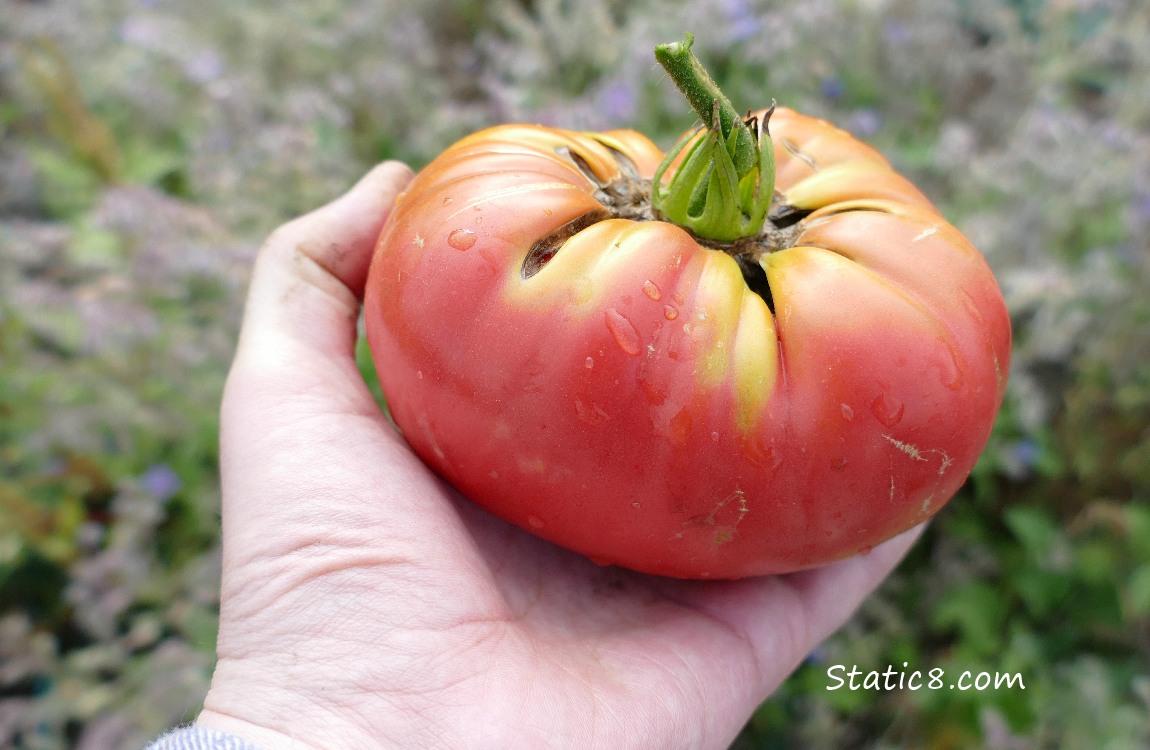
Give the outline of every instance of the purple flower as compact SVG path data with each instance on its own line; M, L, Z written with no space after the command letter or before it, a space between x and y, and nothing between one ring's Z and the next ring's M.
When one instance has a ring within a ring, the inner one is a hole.
M848 130L857 136L864 138L872 136L879 132L883 125L883 117L881 113L872 108L863 108L855 111L850 117L848 123Z
M1144 225L1150 224L1150 194L1142 194L1135 197L1133 203L1134 214L1139 224Z
M895 20L889 20L883 24L883 35L887 42L893 45L900 45L908 41L911 36L910 28L906 22Z
M1037 463L1041 455L1041 447L1033 438L1025 437L1014 443L1013 448L1014 457L1021 466L1027 469L1033 468Z
M160 502L165 502L182 489L182 482L173 470L165 464L155 464L147 469L139 478L140 485L143 490Z
M804 660L805 664L817 665L825 663L828 659L825 647L820 645L816 647L808 654Z
M223 58L213 50L203 50L187 60L184 66L185 73L195 83L202 84L210 82L223 76L226 70Z
M746 0L726 0L723 6L730 27L731 41L736 42L751 38L759 34L764 24Z
M843 82L838 78L834 76L827 76L822 81L820 88L822 94L829 99L836 100L840 99L845 93L846 88Z
M606 84L600 91L598 97L598 108L601 114L611 123L628 122L634 118L636 110L634 93L631 86L624 82L617 81Z

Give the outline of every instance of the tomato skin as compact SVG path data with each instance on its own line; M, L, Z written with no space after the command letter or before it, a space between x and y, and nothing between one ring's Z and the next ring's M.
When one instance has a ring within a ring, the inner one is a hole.
M789 247L762 256L774 309L749 289L731 256L699 244L688 232L664 221L609 217L577 232L529 279L521 271L533 245L570 221L601 208L602 184L616 184L629 168L648 180L664 155L638 133L587 134L525 125L495 127L461 140L420 172L399 201L380 238L367 283L365 309L368 338L393 417L416 453L465 495L501 518L598 561L680 578L728 578L779 573L820 565L867 549L932 516L961 486L986 442L1004 391L1011 333L1003 299L981 254L875 151L829 124L780 107L770 121L778 167L776 188L785 203L809 213Z

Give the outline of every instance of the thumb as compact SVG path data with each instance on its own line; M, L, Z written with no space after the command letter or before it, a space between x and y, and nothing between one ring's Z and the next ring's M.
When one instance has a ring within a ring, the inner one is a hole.
M277 483L293 484L293 476L306 476L306 471L285 465L301 456L314 458L318 445L357 440L345 430L348 416L358 428L379 435L395 434L381 427L386 424L357 367L354 354L359 309L374 244L399 192L411 178L411 171L403 164L389 161L373 169L346 194L318 210L287 223L274 232L261 249L255 263L239 344L226 385L221 414L221 469L225 498L225 521L263 510L255 500L287 491ZM243 506L227 501L229 496L247 498Z
M336 371L322 372L319 366L314 374L335 390L329 377L346 378L346 361L353 355L357 320L373 246L399 192L411 178L411 169L397 162L385 162L368 173L349 192L324 207L279 227L268 239L256 260L235 367L257 366L268 376L292 374L287 380L298 391L310 385L297 379L301 358L307 358L312 366L331 362ZM288 368L291 373L277 373L279 368Z

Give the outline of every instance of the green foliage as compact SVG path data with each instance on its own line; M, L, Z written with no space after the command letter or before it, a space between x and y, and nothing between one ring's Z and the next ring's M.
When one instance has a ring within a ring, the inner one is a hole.
M653 45L696 33L696 50L739 110L778 102L830 119L873 143L918 183L985 253L1000 279L1014 322L1015 345L1005 406L979 466L894 577L761 708L735 745L740 748L1129 748L1150 746L1150 310L1150 99L1150 10L1143 2L947 1L934 3L746 0L429 2L151 3L122 0L7 2L0 17L0 746L20 748L136 746L197 710L213 660L218 554L217 410L254 249L275 225L336 195L380 158L401 158L418 167L466 132L501 121L545 122L576 128L636 127L668 147L693 118L652 60ZM964 672L1019 675L1026 689L829 689L828 669L839 664L866 673L941 669L947 686ZM370 358L361 342L357 360L374 388Z
M1070 526L1059 525L1041 505L1018 503L1007 506L998 523L986 520L988 508L969 497L960 497L950 511L935 523L906 566L839 636L823 646L761 711L752 726L762 737L763 746L789 746L800 737L804 747L973 747L978 746L1067 747L1141 747L1147 741L1147 678L1139 631L1147 623L1145 604L1150 514L1142 505L1097 504ZM943 669L939 690L827 690L836 684L826 671L836 665L858 666L861 673L893 666L897 673ZM805 723L797 736L787 720L812 710L819 712L818 722ZM973 686L984 671L987 689L962 689L962 684ZM993 676L1017 681L993 688ZM961 684L961 675L969 670L971 677Z

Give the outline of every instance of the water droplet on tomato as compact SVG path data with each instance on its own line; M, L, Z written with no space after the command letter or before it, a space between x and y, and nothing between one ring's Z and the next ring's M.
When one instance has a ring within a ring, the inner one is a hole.
M469 229L456 229L449 234L447 241L452 248L463 251L470 249L476 243L476 235L474 231Z
M903 403L892 396L885 394L879 394L870 404L871 411L877 420L886 427L893 427L902 419L905 409Z
M537 516L533 515L529 515L527 521L530 526L535 529L540 529L544 528L545 524L542 519Z
M643 292L650 300L659 300L662 296L660 290L656 284L650 280L646 280L643 285Z
M449 196L445 196L443 200L443 205L448 205L452 203L454 199L453 197Z
M677 308L672 305L668 304L664 306L664 315L667 320L675 320L679 316L679 312Z
M642 349L639 334L629 319L612 307L605 311L604 318L606 326L621 349L629 355L638 355Z
M585 365L586 369L592 369L594 366L594 361L593 357L588 356L585 361Z
M847 421L853 421L854 417L854 412L852 407L848 404L844 403L840 403L840 412L843 418Z

